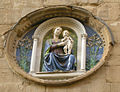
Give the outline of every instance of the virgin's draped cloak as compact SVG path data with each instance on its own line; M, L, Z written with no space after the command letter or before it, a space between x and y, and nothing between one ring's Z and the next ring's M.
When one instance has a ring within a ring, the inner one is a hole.
M62 46L58 47L56 44L60 43L60 41L56 42L54 40L50 39L48 40L47 40L45 44L44 57L44 66L43 66L46 72L47 71L52 72L57 70L66 71L75 70L75 65L76 59L75 61L75 56L71 54L65 55L63 51L63 47Z

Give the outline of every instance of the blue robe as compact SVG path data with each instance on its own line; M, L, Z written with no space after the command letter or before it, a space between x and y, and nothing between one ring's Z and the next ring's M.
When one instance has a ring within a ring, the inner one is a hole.
M52 47L54 45L52 41L53 40L47 40L45 45L44 58L44 63L43 68L44 66L45 71L52 72L57 70L66 71L75 70L76 66L75 68L75 61L76 63L75 56L71 54L66 55L62 54L62 55L58 53L56 53L51 49L51 45ZM64 49L61 47L55 47L54 50L56 50L61 48Z

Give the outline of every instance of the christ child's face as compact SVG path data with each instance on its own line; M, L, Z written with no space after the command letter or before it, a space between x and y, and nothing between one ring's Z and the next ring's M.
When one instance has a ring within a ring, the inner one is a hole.
M69 34L68 30L64 30L63 33L63 37L67 36L68 38Z

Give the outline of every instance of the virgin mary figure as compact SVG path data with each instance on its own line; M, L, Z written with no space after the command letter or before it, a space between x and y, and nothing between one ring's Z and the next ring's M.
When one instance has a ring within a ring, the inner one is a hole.
M45 71L49 72L60 71L69 71L74 70L76 69L75 65L76 59L75 61L75 56L72 54L68 54L66 55L63 50L63 45L60 45L61 41L59 38L60 35L62 31L62 28L60 27L56 27L58 28L55 28L54 32L53 39L48 39L45 44L44 59L44 64L43 66Z

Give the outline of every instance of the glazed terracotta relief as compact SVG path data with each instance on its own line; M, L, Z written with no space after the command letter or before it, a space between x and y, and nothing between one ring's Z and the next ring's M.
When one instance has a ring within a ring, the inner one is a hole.
M109 54L111 48L114 44L114 41L113 36L110 29L104 21L99 18L95 16L87 10L83 9L84 8L77 7L71 6L73 7L65 6L54 6L57 8L51 7L49 7L38 10L28 14L22 18L21 19L12 29L8 31L7 39L5 43L6 48L5 49L5 55L8 60L9 65L10 65L14 72L19 73L17 74L21 75L27 79L40 83L45 84L56 84L60 85L73 82L84 78L91 74L103 65L106 60L106 58Z

